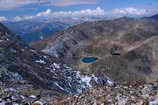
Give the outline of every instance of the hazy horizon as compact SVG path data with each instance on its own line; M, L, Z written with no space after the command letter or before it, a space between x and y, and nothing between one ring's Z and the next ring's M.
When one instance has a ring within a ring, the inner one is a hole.
M158 13L158 1L156 0L145 1L143 0L128 0L124 1L120 0L1 0L0 3L0 21L18 21L31 19L42 18L75 18L73 19L84 17L109 17L128 16L132 16L136 17L149 16Z

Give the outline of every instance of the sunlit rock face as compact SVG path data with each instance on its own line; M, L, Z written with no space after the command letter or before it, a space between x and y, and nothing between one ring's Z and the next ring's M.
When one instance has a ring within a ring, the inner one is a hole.
M71 67L79 69L82 73L87 74L93 73L100 76L107 75L112 78L116 81L121 82L126 82L131 83L135 81L147 81L154 80L158 77L156 75L158 71L157 70L158 50L156 46L158 45L157 38L158 40L158 22L152 19L136 19L124 17L118 19L112 20L92 22L86 22L82 24L71 27L62 32L59 32L56 36L58 37L52 37L37 43L38 44L43 47L34 47L40 49L44 52L48 54L53 55L61 59L65 62L69 64ZM90 63L86 63L82 62L82 58L88 56L97 57L97 61Z

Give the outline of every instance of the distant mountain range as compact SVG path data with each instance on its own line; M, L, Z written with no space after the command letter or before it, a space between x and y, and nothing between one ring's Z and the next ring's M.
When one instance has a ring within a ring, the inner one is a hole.
M153 19L158 20L158 14L154 15L149 18Z
M34 19L30 20L26 20L14 22L12 21L4 22L5 25L12 31L18 35L20 35L26 42L31 43L44 39L52 35L53 35L58 32L62 31L67 28L76 24L80 24L89 21L95 21L108 19L110 18L101 17L95 18L97 17L93 17L87 18L83 17L79 19L75 18L76 19L71 18L57 19L52 20L44 19L40 19L36 20ZM158 20L158 15L154 15L150 17L146 17L148 18L156 20Z
M26 20L25 21L13 22L5 22L4 24L12 31L18 35L20 35L25 41L29 43L32 42L43 39L43 38L47 37L51 34L52 35L53 33L61 31L65 29L66 28L67 28L72 25L71 23L55 22L40 21Z
M154 14L156 15L153 15L149 17L143 17L143 19L152 19L158 21L158 14Z
M51 20L45 19L33 19L14 22L15 21L9 21L2 23L4 24L12 31L18 35L20 35L26 42L31 43L35 41L37 41L45 38L49 36L54 34L54 33L62 31L67 28L73 25L82 23L86 21L90 21L99 20L103 18L90 17L92 18L85 18L83 17L79 19L78 18L72 19L74 18L55 19L49 19Z

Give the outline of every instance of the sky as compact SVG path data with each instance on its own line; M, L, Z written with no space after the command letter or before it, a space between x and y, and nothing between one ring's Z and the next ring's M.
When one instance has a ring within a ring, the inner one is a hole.
M113 17L122 16L149 16L158 13L158 0L0 0L0 21L18 21L30 19L34 19L43 17L56 18L62 18L66 17L71 18L75 18L96 16L109 16Z

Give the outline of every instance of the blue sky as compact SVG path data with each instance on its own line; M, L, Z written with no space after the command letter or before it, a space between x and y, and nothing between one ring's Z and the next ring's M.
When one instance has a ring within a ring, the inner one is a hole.
M19 20L23 18L26 19L34 18L42 16L60 16L58 17L66 15L67 17L68 15L75 16L83 15L85 16L86 14L91 15L115 15L113 16L122 15L130 15L128 14L134 15L138 15L138 16L142 15L154 14L158 13L158 0L0 0L0 21L9 20L15 19L13 20L19 19ZM57 12L61 12L62 10L62 14ZM41 12L41 15L37 15L40 14Z

